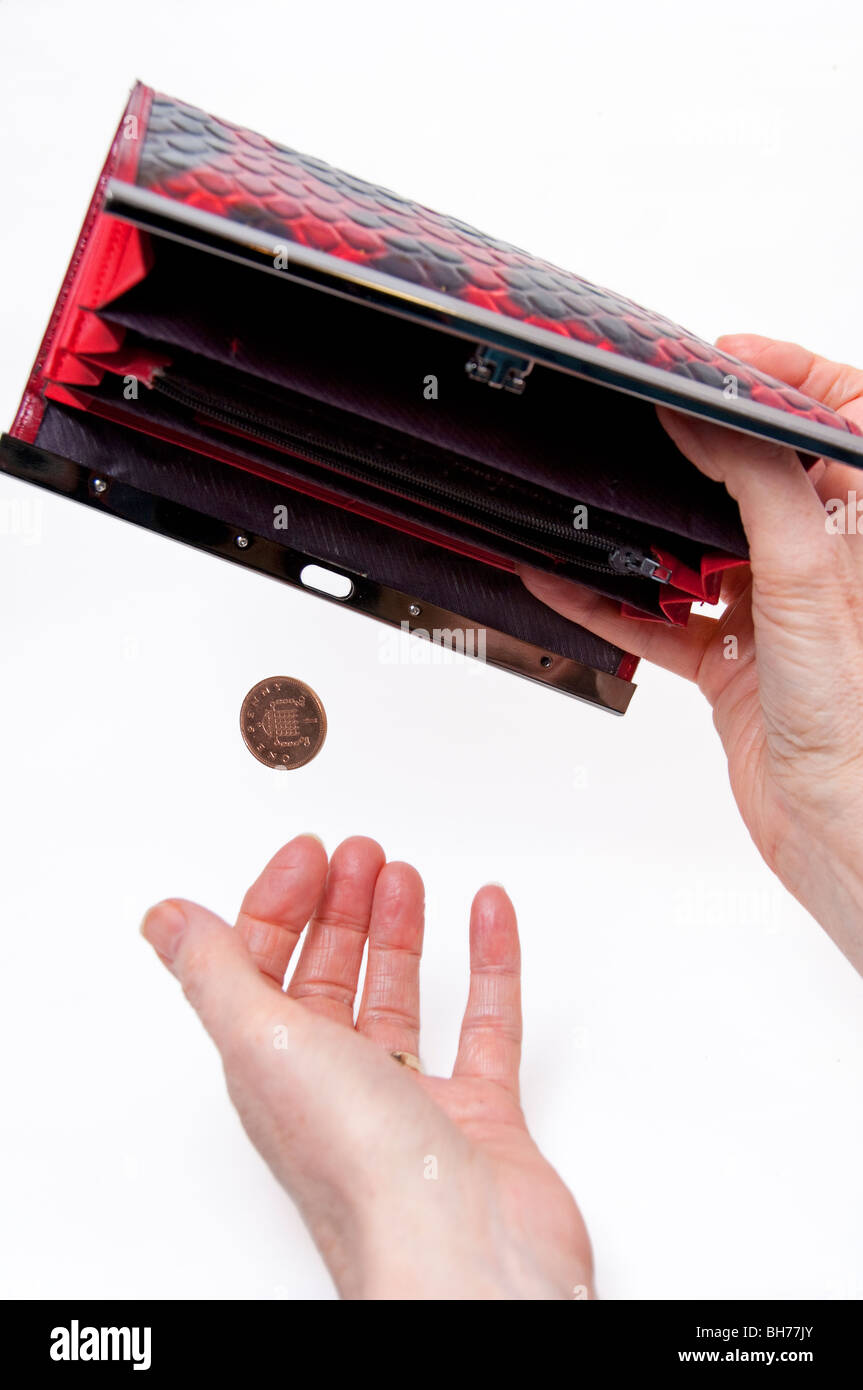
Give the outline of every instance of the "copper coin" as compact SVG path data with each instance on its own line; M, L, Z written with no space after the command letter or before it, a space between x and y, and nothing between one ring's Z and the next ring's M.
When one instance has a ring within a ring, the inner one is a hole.
M320 750L326 737L327 723L324 707L318 696L305 683L289 677L277 676L259 682L247 694L242 705L240 719L241 733L246 746L256 759L265 765L277 769L294 769L311 761Z

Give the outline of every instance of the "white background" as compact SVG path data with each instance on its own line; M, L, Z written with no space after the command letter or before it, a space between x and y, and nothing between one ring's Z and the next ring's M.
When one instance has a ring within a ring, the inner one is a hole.
M600 1293L607 1297L863 1297L861 983L828 940L768 875L738 818L708 710L695 690L642 665L638 693L624 721L487 669L386 663L374 623L0 477L2 868L0 1019L5 1090L0 1141L3 1291L9 1296L332 1297L330 1282L298 1218L245 1138L227 1102L216 1055L171 980L136 934L144 908L166 893L196 897L228 915L273 849L296 832L315 829L331 849L345 834L368 833L421 869L428 885L424 1058L432 1071L450 1066L466 987L466 919L472 890L488 878L506 883L521 913L526 989L525 1107L536 1138L579 1198L595 1243ZM705 336L746 329L795 339L836 357L861 362L861 18L854 4L556 4L382 4L58 3L6 0L1 9L0 421L11 420L128 87L135 78L482 227L656 308ZM238 704L252 683L276 672L301 676L324 697L331 731L323 754L303 771L277 777L251 760L238 735Z

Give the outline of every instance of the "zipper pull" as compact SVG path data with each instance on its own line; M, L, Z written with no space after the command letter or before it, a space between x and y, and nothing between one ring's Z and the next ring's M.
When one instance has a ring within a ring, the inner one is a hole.
M609 556L609 563L616 572L641 576L650 578L662 584L669 584L673 575L670 568L636 550L628 548L620 548L612 552Z

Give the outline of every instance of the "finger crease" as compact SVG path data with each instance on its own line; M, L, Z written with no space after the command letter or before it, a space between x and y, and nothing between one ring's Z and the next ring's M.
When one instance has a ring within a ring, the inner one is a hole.
M319 997L328 998L334 1002L348 1006L352 1006L356 992L334 982L320 981L315 980L297 985L291 985L288 991L289 996L299 1000L304 998Z

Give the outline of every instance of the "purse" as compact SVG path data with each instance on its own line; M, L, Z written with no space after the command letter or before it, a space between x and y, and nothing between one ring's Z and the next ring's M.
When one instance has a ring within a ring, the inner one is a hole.
M524 588L516 571L523 562L579 580L645 620L683 625L694 601L716 602L723 570L746 560L747 547L735 502L682 456L657 422L656 401L794 447L806 463L818 455L863 466L863 436L848 420L633 303L433 211L138 84L120 122L12 429L0 442L0 466L8 473L620 714L630 702L637 659L547 609Z

